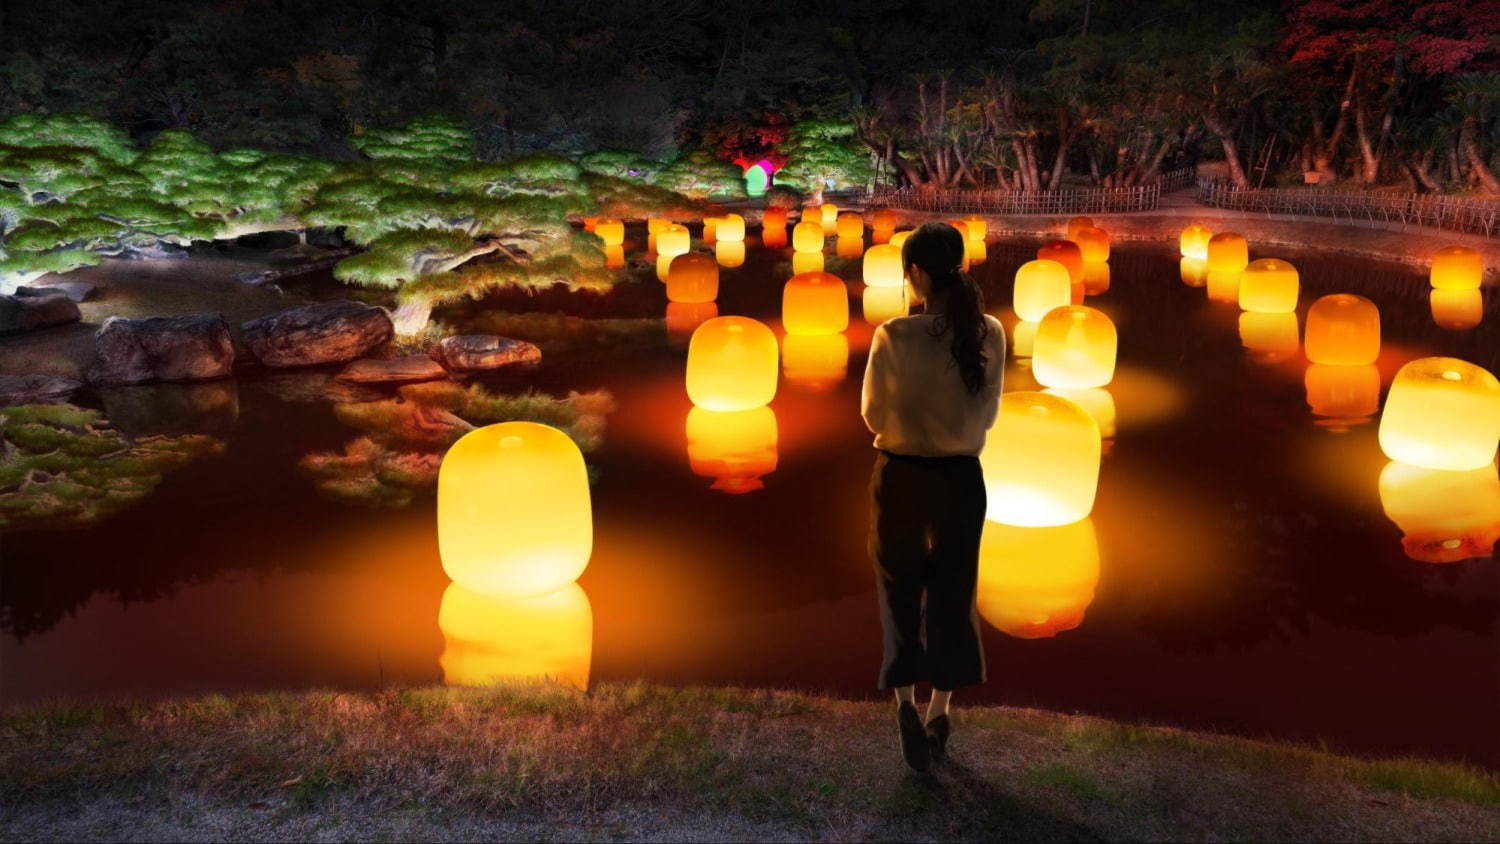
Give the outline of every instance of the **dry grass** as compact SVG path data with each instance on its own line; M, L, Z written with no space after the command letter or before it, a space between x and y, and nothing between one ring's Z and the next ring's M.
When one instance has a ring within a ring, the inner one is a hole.
M11 709L0 716L0 838L614 838L1029 839L1484 840L1500 836L1500 784L1493 775L1457 766L1411 761L1360 761L1301 748L1024 710L989 708L960 711L953 758L929 778L905 772L895 749L892 708L886 704L841 702L791 693L634 685L602 685L586 695L553 686L403 689L375 693L288 693L121 705L61 704Z

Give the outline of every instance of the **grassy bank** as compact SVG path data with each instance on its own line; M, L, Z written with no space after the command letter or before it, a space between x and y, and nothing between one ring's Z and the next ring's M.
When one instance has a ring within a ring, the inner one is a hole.
M147 704L56 704L9 709L0 716L0 839L348 839L466 838L559 839L1112 839L1493 840L1500 836L1500 778L1473 769L1411 760L1365 761L1294 747L1011 708L960 709L952 757L929 778L903 769L894 741L893 707L777 692L603 684L586 695L550 686L217 696Z

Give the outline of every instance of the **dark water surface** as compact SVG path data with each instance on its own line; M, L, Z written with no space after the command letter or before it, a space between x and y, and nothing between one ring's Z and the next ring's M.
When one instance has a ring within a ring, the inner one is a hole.
M989 684L959 693L960 702L994 702L1309 741L1359 753L1418 753L1500 766L1500 566L1492 556L1439 564L1410 559L1380 497L1376 420L1331 425L1308 411L1302 352L1278 361L1242 348L1236 306L1208 303L1204 290L1182 284L1173 252L1117 246L1109 291L1088 301L1112 315L1120 331L1120 364L1112 386L1119 431L1106 445L1092 527L1098 548L1097 582L1067 593L1077 625L1040 638L1018 639L985 622ZM432 496L392 511L327 500L296 465L309 452L340 451L360 433L337 420L329 402L288 402L244 378L222 452L170 473L147 499L85 530L17 530L0 537L0 700L442 683L445 640L437 619L447 581L437 557ZM873 697L880 642L866 542L870 439L858 416L858 388L870 332L854 298L847 377L820 390L784 380L772 405L778 429L777 462L758 491L729 495L689 468L684 425L690 407L682 382L685 347L661 334L608 353L559 351L534 372L485 379L493 392L607 390L616 398L600 450L593 452L595 543L591 565L581 579L593 627L571 628L594 680L779 686ZM1455 355L1500 372L1500 319L1492 293L1479 328L1451 332L1433 324L1424 277L1402 266L1251 248L1292 260L1303 273L1299 323L1317 295L1348 290L1373 298L1383 315L1382 386L1407 359L1433 354ZM744 267L723 270L719 313L760 316L779 331L780 286L790 274L784 253L752 249ZM976 275L1008 327L1009 279L1036 243L992 244ZM661 285L649 279L574 310L585 315L660 317L666 304ZM1035 389L1025 366L1011 362L1006 389ZM830 269L857 280L858 261L840 268L830 256ZM487 305L515 309L524 298L502 296Z

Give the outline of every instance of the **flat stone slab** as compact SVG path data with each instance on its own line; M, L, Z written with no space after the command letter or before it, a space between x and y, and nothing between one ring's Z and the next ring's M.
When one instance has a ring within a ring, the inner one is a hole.
M60 291L55 293L6 295L0 295L0 334L24 332L79 321L82 315L76 304ZM38 288L26 288L33 291Z
M72 379L38 374L26 375L0 375L0 406L59 403L66 401L83 386L81 382Z
M491 370L513 366L537 364L542 360L542 353L539 347L529 342L493 335L458 335L444 338L438 343L437 354L445 367L456 372Z
M392 338L395 329L385 309L350 301L342 301L299 306L274 313L242 324L245 344L254 358L267 367L277 368L310 366L334 363L345 363L360 358Z
M340 380L365 384L410 382L432 380L447 377L447 371L438 363L426 355L413 355L389 360L375 359L363 359L352 362L337 376Z
M67 296L72 302L83 302L94 298L97 292L97 286L89 282L66 281L55 282L18 288L17 295L50 295L56 293L60 293Z
M136 384L161 381L200 381L223 377L231 374L236 354L227 324L219 313L131 319L117 316L109 317L95 335L96 357L87 374L89 381L98 384Z

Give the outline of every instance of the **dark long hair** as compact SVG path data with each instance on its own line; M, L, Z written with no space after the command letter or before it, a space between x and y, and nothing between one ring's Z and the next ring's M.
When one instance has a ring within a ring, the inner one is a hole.
M913 265L923 268L931 280L929 299L941 299L944 307L933 329L934 336L951 333L951 353L965 387L973 394L983 390L987 361L984 344L990 329L985 317L982 294L977 285L962 269L965 247L964 235L955 228L944 223L931 222L923 225L910 235L903 245L902 258L905 270L909 273Z

